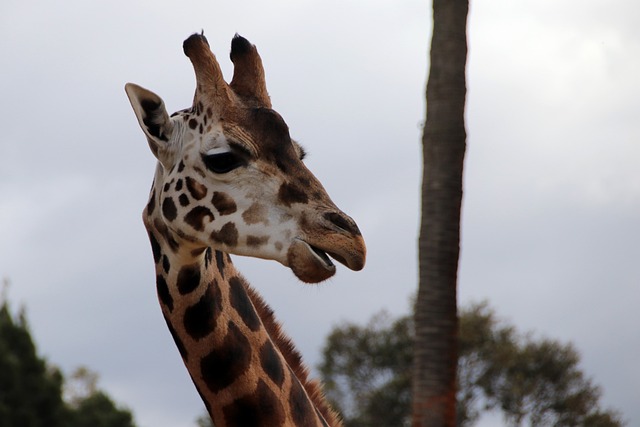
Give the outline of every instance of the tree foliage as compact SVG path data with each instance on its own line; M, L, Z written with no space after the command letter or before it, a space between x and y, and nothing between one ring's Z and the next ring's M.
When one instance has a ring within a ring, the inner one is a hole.
M118 408L114 402L107 394L102 391L96 391L96 392L79 401L73 408L70 415L70 425L74 427L135 427L133 421L133 417L130 411Z
M135 427L131 412L116 405L109 396L96 388L97 375L85 368L80 368L80 377L91 378L93 382L91 388L85 388L85 392L73 394L68 401L63 398L65 387L64 377L60 370L39 357L29 329L24 311L16 315L12 314L7 299L2 299L0 307L0 426L45 427ZM82 378L74 378L75 382L83 382Z
M197 427L215 427L206 409L202 412L204 413L196 419L196 423Z
M62 397L63 376L58 369L47 366L44 360L37 356L35 347L29 332L24 312L22 312L14 318L5 300L0 308L0 425L32 427L41 427L62 425L66 415L66 410Z
M393 321L383 312L372 318L364 328L351 323L334 329L327 339L323 353L323 362L320 368L328 398L342 413L349 427L384 425L378 424L378 420L393 420L394 425L402 425L407 421L410 409L411 366L412 356L411 321L407 316Z
M613 411L602 409L599 401L601 392L579 368L580 356L572 345L517 332L514 327L498 320L494 312L485 304L476 304L460 312L457 408L457 426L471 427L485 410L500 410L508 426L567 426L615 427L624 425L619 415ZM410 401L413 328L411 315L392 320L387 314L378 314L365 326L348 324L335 328L328 337L323 352L323 360L320 369L328 397L344 415L346 427L390 426L408 426L411 419L411 405Z

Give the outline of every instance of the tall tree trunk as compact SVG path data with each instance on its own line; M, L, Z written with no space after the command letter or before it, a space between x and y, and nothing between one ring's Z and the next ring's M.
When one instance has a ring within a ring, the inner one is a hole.
M423 137L423 155L422 212L419 242L419 286L415 315L416 340L414 351L414 372L412 388L412 427L456 427L457 309L457 276L459 251L463 164L466 140L464 114L466 91L465 69L467 52L466 31L468 0L433 0L433 32L431 48L430 72L427 85L427 111Z

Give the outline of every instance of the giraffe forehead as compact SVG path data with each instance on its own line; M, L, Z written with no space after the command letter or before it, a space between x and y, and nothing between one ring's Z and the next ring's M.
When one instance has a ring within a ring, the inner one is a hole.
M178 111L174 115L176 121L181 122L184 132L181 142L183 152L198 151L203 154L214 154L228 150L230 146L234 146L250 154L253 158L266 161L282 170L288 170L287 165L294 163L304 156L304 150L291 139L288 127L280 115L274 110L267 108L252 108L238 109L221 116L217 116L211 110L202 107Z
M229 142L240 144L256 158L274 163L278 160L294 160L299 158L289 132L288 126L279 114L270 108L250 108L242 110L233 116L235 120L224 120L223 131Z

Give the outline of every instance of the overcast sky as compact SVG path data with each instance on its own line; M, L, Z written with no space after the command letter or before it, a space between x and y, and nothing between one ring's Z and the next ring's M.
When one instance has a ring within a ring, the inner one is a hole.
M122 88L130 80L161 94L171 112L190 106L194 88L193 70L182 52L182 40L203 28L228 78L232 74L228 54L231 37L237 32L259 46L274 107L288 122L292 135L309 150L308 166L324 184L336 204L358 222L368 246L367 267L359 273L340 267L336 276L320 286L303 286L289 270L274 262L237 258L237 264L272 306L311 367L319 362L322 343L330 328L344 320L362 322L381 309L404 315L417 285L417 241L421 156L420 139L431 25L430 2L412 0L232 1L2 1L0 16L0 276L11 279L10 298L16 307L24 303L40 353L69 373L80 364L100 372L102 385L117 401L130 406L140 427L191 427L203 408L163 321L156 298L151 251L140 216L148 194L155 163ZM640 226L640 123L640 59L639 4L630 1L558 0L492 0L470 4L467 122L468 134L460 275L460 303L487 299L501 317L536 335L573 342L582 354L584 370L603 388L604 403L620 410L631 425L640 425L640 309Z

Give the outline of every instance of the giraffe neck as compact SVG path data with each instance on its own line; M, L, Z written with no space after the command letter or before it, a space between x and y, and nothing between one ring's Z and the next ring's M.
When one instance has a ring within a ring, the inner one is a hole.
M280 329L271 310L235 268L228 254L208 248L202 249L173 235L159 220L147 225L156 264L157 292L165 320L192 379L216 427L249 426L338 426L342 423L325 401L318 382L309 380L307 369L303 366L300 355Z

